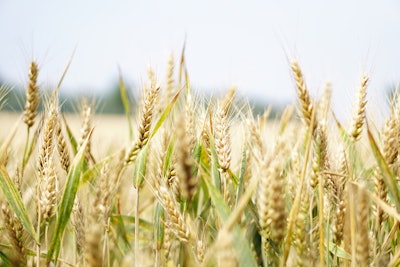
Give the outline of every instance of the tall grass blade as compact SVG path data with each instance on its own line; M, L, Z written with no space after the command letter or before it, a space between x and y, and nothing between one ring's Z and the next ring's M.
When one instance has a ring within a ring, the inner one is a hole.
M68 174L64 190L58 210L58 216L56 222L49 249L47 255L47 262L50 263L53 259L54 255L54 264L57 265L58 258L61 247L61 243L63 236L64 231L70 218L71 213L74 203L76 195L79 185L81 176L83 172L85 161L85 149L88 143L91 134L89 134L87 138L78 152L73 162L70 170Z
M400 200L399 187L397 183L396 179L393 173L386 162L370 130L368 123L367 124L367 131L368 137L372 151L374 155L380 170L385 183L388 189L390 194L389 195L392 199L394 202L398 212L399 210L400 212Z
M244 149L242 153L241 168L240 166L239 175L239 184L238 184L236 200L235 206L237 206L239 200L242 194L243 190L244 175L247 167L246 164L246 160L247 156L246 153L246 149Z
M64 115L62 117L67 131L68 137L70 141L72 148L73 154L76 155L77 153L78 144L77 140L74 135L67 122Z
M254 258L253 253L250 247L249 242L246 238L244 234L238 225L235 225L232 230L233 235L234 239L233 240L232 245L236 253L236 256L240 266L257 266L257 263ZM215 208L217 213L221 219L223 223L227 223L230 217L231 212L223 197L220 193L215 186L212 185L208 179L203 179L206 185L210 195L211 200Z
M1 251L0 252L0 266L12 266L12 263L11 262L5 254Z
M130 118L130 108L129 99L124 81L122 75L120 67L119 70L119 82L120 94L124 109L127 120L128 121L129 133L130 140L134 139L133 138L133 129L132 124Z
M153 137L162 125L165 120L169 114L172 108L177 100L179 96L182 91L182 87L175 95L172 99L171 101L164 110L161 115L154 127L151 137Z
M15 213L18 218L21 222L27 232L31 235L34 240L38 242L39 239L28 214L27 210L17 189L10 177L5 167L2 164L0 167L0 185L4 194L4 195L12 209Z

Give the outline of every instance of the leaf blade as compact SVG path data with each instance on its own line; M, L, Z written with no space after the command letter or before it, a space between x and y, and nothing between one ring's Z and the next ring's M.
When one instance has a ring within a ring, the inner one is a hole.
M89 134L88 138L87 138L78 152L73 162L69 173L67 179L61 201L58 210L58 216L48 252L46 257L48 264L55 256L55 265L57 265L58 256L60 251L61 242L63 234L69 220L70 216L78 189L81 176L82 175L85 163L85 150L89 139L91 134Z
M36 242L39 240L37 234L29 217L27 210L17 189L13 182L9 176L7 171L3 164L0 167L0 185L5 196L9 204L12 208L18 218L21 222L26 231L31 235Z

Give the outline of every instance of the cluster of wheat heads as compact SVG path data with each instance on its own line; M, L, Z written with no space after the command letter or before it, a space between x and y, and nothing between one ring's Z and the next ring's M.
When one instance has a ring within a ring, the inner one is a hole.
M319 100L313 99L309 93L302 72L296 60L290 64L299 101L297 117L289 105L279 118L269 119L269 109L261 116L254 118L249 107L235 99L235 88L231 88L226 94L209 100L202 99L191 90L183 55L177 69L173 57L169 58L166 79L159 82L152 70L148 70L149 82L144 85L138 112L132 112L122 78L119 82L127 119L129 143L115 148L116 140L91 141L97 130L93 125L94 111L89 101L82 104L82 124L80 132L74 132L60 110L57 89L48 97L43 112L37 112L39 100L38 65L31 62L26 90L25 113L1 142L0 153L1 218L0 239L0 264L8 266L161 266L397 266L400 256L400 197L399 188L400 166L400 99L392 100L390 114L380 131L371 129L366 121L366 92L369 76L362 76L351 125L347 129L335 117L330 107L330 83ZM16 147L17 134L27 131L25 147Z

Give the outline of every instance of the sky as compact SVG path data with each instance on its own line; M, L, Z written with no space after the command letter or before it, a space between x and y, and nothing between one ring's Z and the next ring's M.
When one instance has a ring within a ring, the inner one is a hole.
M334 106L339 112L350 113L362 73L370 75L369 102L383 97L385 89L400 82L400 2L395 0L389 1L347 1L343 0L331 1L312 0L298 1L190 1L178 0L166 1L158 0L140 1L72 0L68 1L52 0L20 1L0 0L0 78L12 84L24 84L27 79L27 70L30 59L38 60L40 68L39 81L46 86L56 84L68 61L75 50L71 65L61 89L67 92L87 91L92 92L103 91L115 84L120 66L125 79L139 84L146 80L146 68L151 65L161 83L164 79L168 56L174 53L176 65L185 39L187 65L192 85L195 89L206 88L218 93L234 83L242 95L280 103L293 102L296 94L290 70L290 59L296 59L302 68L308 88L314 97L320 96L326 82L331 82Z

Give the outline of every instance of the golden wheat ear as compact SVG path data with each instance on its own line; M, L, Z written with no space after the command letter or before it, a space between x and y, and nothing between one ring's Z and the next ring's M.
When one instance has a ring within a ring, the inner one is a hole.
M369 80L368 76L364 74L362 77L360 86L358 91L358 95L357 102L352 121L352 125L350 134L354 141L358 141L361 137L362 129L364 124L365 118L366 106L367 102L366 97L366 91L368 84Z
M299 102L300 100L300 112L302 116L304 122L307 127L311 127L312 115L314 111L314 106L311 100L311 98L308 90L306 86L303 74L299 65L297 61L293 60L291 63L291 68L294 78L296 86Z
M25 232L22 225L20 220L16 217L13 211L11 210L9 205L3 202L2 210L4 221L5 230L10 242L11 242L12 251L10 259L13 265L18 266L26 266L27 262L27 251L25 237L24 238Z
M152 87L148 90L145 90L145 96L141 105L142 110L141 115L140 123L138 128L139 132L139 135L136 141L128 153L125 161L126 165L131 164L135 161L137 156L139 152L147 143L150 137L150 131L152 124L153 118L153 114L155 110L158 96L160 91L160 87Z
M37 85L37 81L39 70L37 63L33 60L30 64L29 71L29 80L28 84L26 88L26 97L24 117L24 121L28 128L30 128L33 126L36 115L38 104L39 106L39 94L38 96L39 86Z

